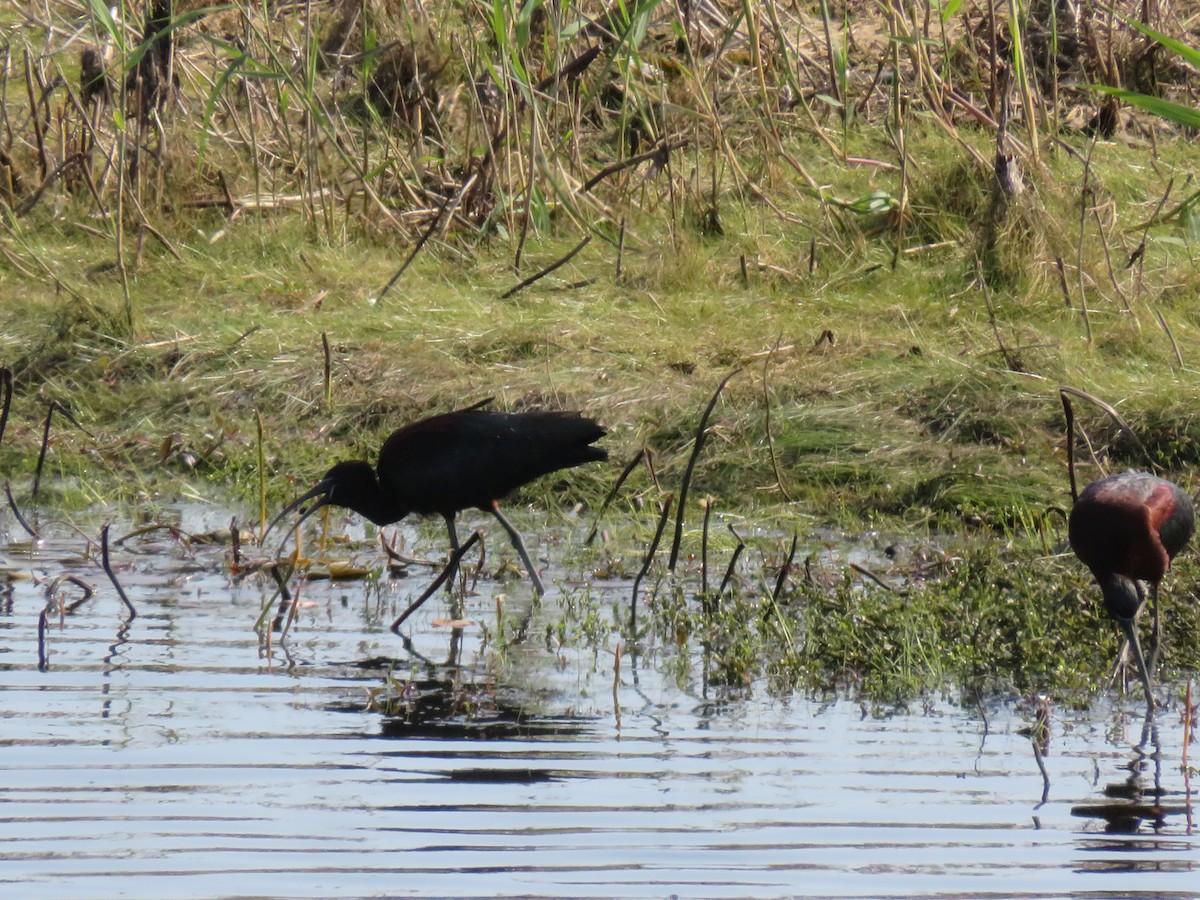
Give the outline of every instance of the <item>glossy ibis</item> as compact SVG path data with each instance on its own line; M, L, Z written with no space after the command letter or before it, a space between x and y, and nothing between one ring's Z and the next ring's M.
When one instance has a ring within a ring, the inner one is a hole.
M546 592L520 535L499 509L498 501L519 487L543 475L589 462L607 460L607 450L592 445L607 432L595 421L576 412L544 411L509 413L483 409L479 405L427 418L396 429L384 442L375 468L363 460L339 462L310 490L289 504L269 526L268 532L283 518L311 501L292 530L322 506L332 505L352 509L378 526L393 524L411 513L441 515L446 522L452 549L460 547L454 521L458 512L474 507L491 513L505 529L526 568L539 595Z
M1186 492L1171 482L1147 473L1130 471L1100 479L1086 486L1073 506L1068 522L1069 541L1079 559L1089 567L1100 585L1106 610L1120 624L1138 665L1149 709L1154 708L1150 675L1137 635L1136 618L1147 596L1143 583L1147 584L1154 604L1155 655L1160 641L1157 590L1173 558L1188 542L1195 530L1193 505Z

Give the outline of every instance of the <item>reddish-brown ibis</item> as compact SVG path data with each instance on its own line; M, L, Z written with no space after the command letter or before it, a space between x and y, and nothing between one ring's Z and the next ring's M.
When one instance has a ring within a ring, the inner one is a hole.
M1088 566L1099 583L1107 611L1120 624L1138 665L1149 709L1154 709L1151 676L1137 636L1136 618L1146 599L1146 584L1154 604L1154 638L1156 655L1159 641L1158 588L1174 557L1185 547L1195 530L1193 505L1188 495L1174 483L1147 473L1131 471L1106 477L1087 485L1076 501L1069 516L1069 541L1079 559Z

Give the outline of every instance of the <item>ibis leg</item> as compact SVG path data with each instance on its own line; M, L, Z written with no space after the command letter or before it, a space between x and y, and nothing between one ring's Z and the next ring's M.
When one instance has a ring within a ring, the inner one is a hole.
M443 515L446 525L451 548L451 570L446 581L446 589L448 593L453 591L457 575L458 563L458 553L460 546L457 534L454 515Z
M1157 673L1160 654L1162 637L1157 584L1151 583L1149 593L1150 599L1153 604L1152 637L1150 660L1150 668Z
M1134 617L1118 619L1125 633L1129 646L1132 650L1137 663L1145 694L1148 712L1153 712L1155 707L1150 676L1138 637Z
M513 545L517 551L530 576L537 594L541 596L545 594L545 588L529 556L520 534L501 512L497 504L493 502L489 511L494 515L508 534Z

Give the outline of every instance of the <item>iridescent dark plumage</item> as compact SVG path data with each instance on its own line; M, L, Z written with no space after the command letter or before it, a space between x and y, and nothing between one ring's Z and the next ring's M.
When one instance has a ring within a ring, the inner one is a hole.
M1107 611L1118 621L1136 657L1149 708L1154 706L1149 672L1138 641L1135 620L1147 596L1141 582L1148 584L1154 604L1154 644L1156 654L1160 639L1157 590L1173 558L1185 547L1195 530L1194 510L1189 496L1173 483L1143 472L1126 472L1094 481L1083 490L1070 513L1068 538L1078 558L1087 565L1099 582Z
M379 526L393 524L411 513L441 515L447 523L452 549L459 547L454 519L460 510L478 508L493 514L505 529L527 568L538 594L545 591L518 533L499 510L498 501L521 486L545 474L607 458L606 450L592 445L606 433L598 423L577 413L548 411L505 413L475 407L427 418L397 429L384 443L375 468L363 460L336 463L315 487L286 507L270 526L311 500L317 501L304 511L296 526L324 504L352 509Z

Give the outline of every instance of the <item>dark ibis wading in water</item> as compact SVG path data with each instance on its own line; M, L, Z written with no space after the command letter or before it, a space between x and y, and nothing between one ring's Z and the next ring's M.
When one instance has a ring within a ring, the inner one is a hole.
M1069 514L1069 541L1078 558L1088 566L1099 583L1107 611L1120 624L1138 665L1149 709L1154 708L1150 675L1137 634L1136 617L1146 599L1145 582L1154 603L1154 647L1156 656L1160 640L1157 589L1172 560L1189 541L1195 530L1193 505L1188 495L1176 484L1146 473L1131 471L1102 478L1085 487Z
M365 460L337 462L313 488L288 505L270 525L268 531L287 515L306 506L293 530L320 507L330 505L348 508L381 527L398 522L410 513L441 515L446 522L452 549L459 547L454 517L462 510L476 508L490 512L505 529L540 595L545 590L518 532L499 510L498 501L519 487L543 475L589 462L607 460L607 450L592 445L607 433L597 422L576 412L544 411L510 413L481 409L481 405L427 418L396 429L385 441L374 468Z

